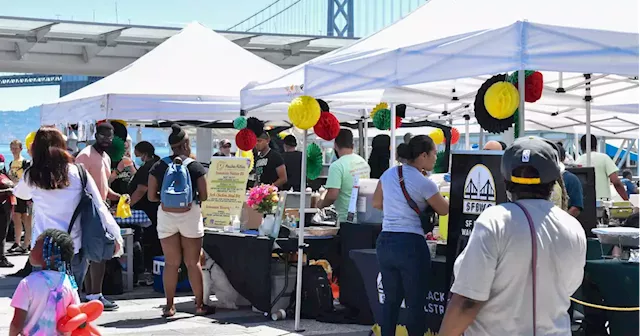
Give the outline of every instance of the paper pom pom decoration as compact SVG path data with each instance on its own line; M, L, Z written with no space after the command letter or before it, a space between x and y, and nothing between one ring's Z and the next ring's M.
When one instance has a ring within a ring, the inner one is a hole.
M474 103L474 112L479 125L485 130L491 133L501 133L508 129L513 123L513 115L504 119L496 119L490 115L485 106L485 95L488 89L494 84L500 82L504 82L507 80L507 76L503 74L492 77L482 84L476 95Z
M31 132L26 136L25 141L25 145L27 150L29 151L33 143L35 138L36 132Z
M111 146L108 148L107 152L111 159L111 160L114 164L121 161L125 153L125 140L124 140L118 136L114 136Z
M247 127L247 119L244 117L241 116L236 118L233 121L233 125L234 129L239 130L241 130Z
M370 116L372 119L374 118L376 113L381 110L388 110L389 108L388 104L384 102L382 102L378 104L371 110Z
M322 112L326 111L330 111L329 106L324 100L320 99L316 99L320 107L321 111Z
M252 150L246 151L240 150L236 152L236 157L240 157L245 158L249 161L249 170L250 172L253 168L254 164L254 157L253 152Z
M284 140L284 138L288 135L289 135L288 133L283 131L283 132L278 133L278 137L282 140Z
M398 116L396 116L395 128L397 129L401 127L402 123L402 117Z
M288 110L288 117L295 127L304 130L311 128L318 122L321 112L320 104L313 97L307 96L301 96L294 99L290 104Z
M119 137L124 140L125 139L127 139L128 133L127 127L123 124L117 121L114 120L110 121L110 122L114 129L114 135L115 137Z
M457 143L459 141L460 137L460 133L458 129L454 127L452 127L451 130L451 145L453 145Z
M322 164L322 150L316 143L312 143L307 146L307 164L306 175L308 179L313 180L317 179L321 173L323 165Z
M323 111L317 123L313 128L316 135L321 138L328 141L334 140L337 136L340 130L340 125L336 117L332 113L325 111Z
M373 116L373 123L376 128L380 130L386 130L390 129L390 123L391 111L387 109L381 109L376 112Z
M445 173L448 171L448 167L445 164L445 151L438 151L437 154L436 161L434 167L433 172L437 174Z
M435 129L429 133L429 137L433 140L436 145L438 145L444 142L445 138L444 133L441 129Z
M118 123L126 127L128 126L127 122L123 120L111 120L109 121L113 124L114 123Z
M525 101L530 103L534 103L540 99L542 95L544 82L542 73L537 71L527 70L525 72ZM518 88L518 70L509 75L508 81Z
M407 108L406 104L398 104L396 107L396 116L401 118L405 118L406 116L406 108Z
M247 129L253 132L256 136L256 137L261 135L264 131L264 122L263 122L258 119L254 117L249 117L247 120L247 124L245 129Z
M67 307L67 314L57 321L56 326L57 331L66 335L70 333L73 336L100 336L101 334L97 328L90 324L90 323L94 321L102 314L104 307L101 301L95 300L80 305L72 304Z
M517 88L512 84L508 82L497 82L490 86L486 92L484 98L485 107L491 116L496 119L502 120L511 117L518 108L519 102L519 94Z
M255 146L257 142L257 137L255 133L251 130L247 128L241 130L236 134L235 138L236 144L238 148L244 151L251 151Z

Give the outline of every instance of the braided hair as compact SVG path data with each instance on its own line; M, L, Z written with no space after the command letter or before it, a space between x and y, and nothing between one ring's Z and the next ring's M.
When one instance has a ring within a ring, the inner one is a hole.
M48 229L42 233L39 239L43 239L43 251L44 269L47 270L58 271L68 276L74 288L78 288L71 270L71 262L74 255L74 245L73 240L67 232L55 229Z

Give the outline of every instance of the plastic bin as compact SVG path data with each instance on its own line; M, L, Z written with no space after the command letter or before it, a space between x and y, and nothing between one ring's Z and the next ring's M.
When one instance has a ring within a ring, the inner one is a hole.
M156 292L165 294L164 293L163 278L163 274L165 262L164 256L154 257L153 264L153 270L154 282L153 287ZM178 282L176 289L177 292L190 292L191 290L190 284L188 280L187 272L186 268L184 264L182 264L179 270Z

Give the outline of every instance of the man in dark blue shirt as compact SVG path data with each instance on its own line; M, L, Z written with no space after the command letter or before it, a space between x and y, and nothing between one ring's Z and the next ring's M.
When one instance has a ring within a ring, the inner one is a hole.
M579 178L574 174L564 169L562 175L565 187L568 197L568 212L573 216L577 218L581 212L584 207L583 198L583 191L582 184ZM566 157L566 152L562 145L557 145L559 157L561 164L565 161Z
M634 194L638 194L638 188L637 186L632 180L633 177L631 171L627 170L624 170L622 174L623 178L621 181L625 186L628 195Z

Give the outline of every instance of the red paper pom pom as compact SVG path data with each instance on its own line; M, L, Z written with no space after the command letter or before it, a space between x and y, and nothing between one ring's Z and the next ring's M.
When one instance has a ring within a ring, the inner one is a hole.
M402 117L398 116L396 116L395 123L395 128L397 129L401 127L402 121Z
M337 136L340 130L340 126L339 122L335 116L331 113L326 111L322 111L320 117L320 118L314 127L314 131L317 136L325 140L329 141L334 140Z
M525 101L531 103L535 102L540 99L542 94L543 88L543 76L541 72L536 71L529 76L525 79Z
M460 137L460 133L458 129L454 127L452 128L451 129L451 143L452 145L457 143L459 141Z
M257 138L254 132L246 128L241 130L237 133L235 138L236 144L238 148L244 151L248 151L252 150L255 146L257 142Z

